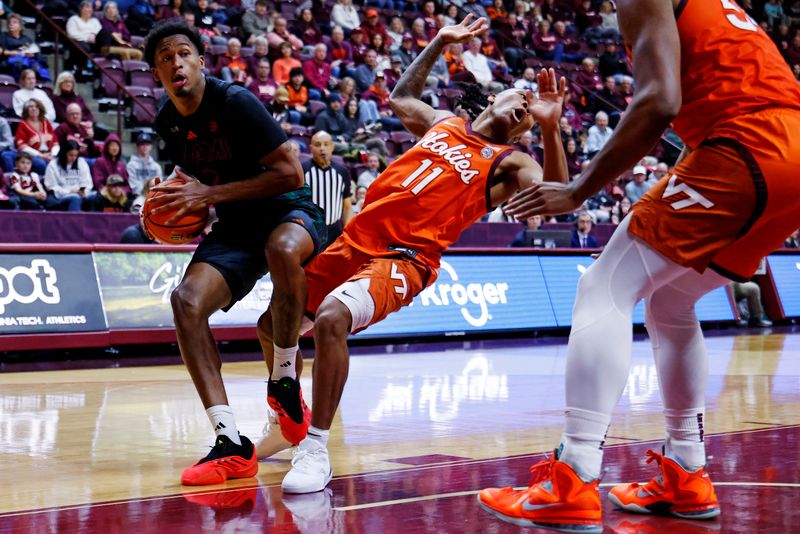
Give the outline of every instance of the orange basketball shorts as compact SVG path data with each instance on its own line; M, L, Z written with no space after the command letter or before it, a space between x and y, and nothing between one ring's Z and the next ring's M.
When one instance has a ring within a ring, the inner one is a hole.
M782 245L785 238L800 226L800 111L776 108L737 118L715 129L712 135L685 158L634 205L629 231L674 262L702 273L707 267L733 280L745 280L752 277L761 259Z
M306 314L313 319L324 299L329 296L337 299L349 309L352 317L351 333L356 333L382 320L390 314L411 303L414 297L435 280L436 272L429 267L400 253L387 252L386 256L371 255L351 246L341 235L331 246L313 260L305 269L308 286L308 297Z

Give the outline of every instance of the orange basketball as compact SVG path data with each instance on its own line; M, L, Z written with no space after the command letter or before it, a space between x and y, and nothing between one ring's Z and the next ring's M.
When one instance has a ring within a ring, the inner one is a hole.
M175 210L164 210L153 212L153 208L158 206L158 202L151 202L163 192L150 191L145 200L140 215L145 232L153 239L163 244L172 245L184 244L190 242L202 233L207 224L209 213L207 206L200 210L186 214L177 220L168 225L166 222L175 214ZM179 184L186 182L181 178L173 178L168 182Z

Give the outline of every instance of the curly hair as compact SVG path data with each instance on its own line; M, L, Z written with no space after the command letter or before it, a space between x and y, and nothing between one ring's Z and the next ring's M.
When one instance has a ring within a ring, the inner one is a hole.
M204 56L205 50L203 42L197 30L188 26L182 18L171 18L160 21L154 26L145 39L144 50L144 58L151 67L155 67L155 59L157 46L165 38L175 35L185 35L196 48L200 56Z
M464 93L458 101L456 105L460 107L467 112L472 120L476 119L485 109L489 104L488 96L484 93L479 85L475 83L457 82Z

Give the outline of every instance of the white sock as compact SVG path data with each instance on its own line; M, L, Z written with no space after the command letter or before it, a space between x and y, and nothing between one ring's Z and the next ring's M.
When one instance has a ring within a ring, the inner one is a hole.
M306 439L314 442L320 446L320 448L327 448L330 431L326 430L320 429L312 425L309 427Z
M602 449L610 422L610 415L574 408L568 408L565 415L565 431L562 436L561 449L559 460L569 464L586 483L599 478L602 464Z
M677 460L686 470L692 472L696 471L705 465L706 461L703 431L704 408L699 408L683 410L663 410L666 422L667 436L665 442L665 455Z
M274 352L273 368L270 377L271 380L279 380L284 377L296 378L296 369L295 362L297 353L299 349L298 344L284 349L273 344Z
M229 405L216 405L207 409L206 412L217 436L224 435L237 445L242 445L232 410Z

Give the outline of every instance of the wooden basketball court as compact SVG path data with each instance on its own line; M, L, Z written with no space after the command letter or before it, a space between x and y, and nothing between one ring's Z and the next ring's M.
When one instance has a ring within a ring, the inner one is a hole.
M9 373L0 374L0 432L3 497L0 501L0 532L301 532L305 533L534 532L503 523L479 509L475 495L479 489L492 485L526 486L529 467L559 442L562 420L566 339L543 341L462 342L424 346L378 346L352 356L349 382L331 434L330 448L335 478L323 493L283 497L279 484L289 465L289 451L261 463L258 477L205 488L180 487L180 471L206 452L213 439L208 420L184 367L173 366ZM800 532L800 335L793 333L735 335L732 330L708 337L709 361L707 440L711 472L723 510L718 520L693 522L667 518L624 514L605 507L605 532ZM615 483L649 479L654 471L644 463L646 449L658 449L664 433L656 371L647 340L636 341L629 382L614 417L607 445L602 494ZM226 363L223 372L240 431L256 441L266 420L266 371L262 362ZM303 386L310 401L310 365L306 365Z

